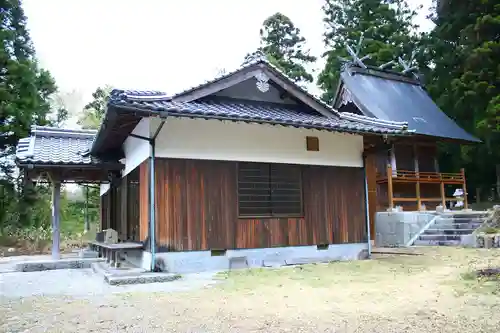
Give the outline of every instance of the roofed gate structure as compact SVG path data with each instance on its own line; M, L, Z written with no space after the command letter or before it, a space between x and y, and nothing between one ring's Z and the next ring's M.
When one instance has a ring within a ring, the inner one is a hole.
M60 192L62 183L97 183L108 182L114 177L120 174L123 165L115 159L105 157L101 158L88 154L97 131L93 130L75 130L38 126L34 126L31 131L31 136L20 140L16 152L16 164L24 174L26 179L49 183L52 187L52 236L53 240L52 255L54 259L59 259L60 215Z
M78 175L101 182L101 226L117 229L121 241L135 241L143 244L144 251L139 255L126 254L126 259L148 269L154 270L160 258L170 272L197 271L207 269L225 269L237 262L248 267L267 265L271 262L284 264L297 263L301 260L315 261L358 258L370 248L370 222L365 157L375 152L385 151L394 144L416 136L407 119L389 119L362 112L343 99L347 90L341 88L336 110L298 86L265 59L261 57L230 73L172 96L156 91L135 91L113 90L105 116L98 133L45 128L45 139L40 139L36 127L31 137L20 142L17 158L19 166L33 179L42 174L58 175L52 179L56 195L58 181L75 179ZM49 141L74 147L73 132L86 137L85 147L76 149L64 165L58 162L59 157L47 154L47 159L39 160L38 153L42 154L44 142ZM59 165L56 173L43 173L47 165ZM26 154L25 147L28 140L34 153L31 161ZM55 205L53 226L57 227L57 205ZM84 159L88 164L74 163ZM354 96L358 90L348 91Z

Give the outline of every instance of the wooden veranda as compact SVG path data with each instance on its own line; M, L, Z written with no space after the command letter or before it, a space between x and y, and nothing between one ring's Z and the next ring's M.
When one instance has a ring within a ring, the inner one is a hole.
M457 173L424 172L403 170L393 170L391 165L387 165L386 173L377 173L377 183L385 193L387 198L387 208L392 209L396 205L409 208L412 210L421 210L427 205L433 207L440 205L446 207L446 202L456 202L458 198L448 195L446 189L447 185L462 188L464 195L464 209L468 208L466 183L466 179L464 169ZM423 192L423 187L427 188Z

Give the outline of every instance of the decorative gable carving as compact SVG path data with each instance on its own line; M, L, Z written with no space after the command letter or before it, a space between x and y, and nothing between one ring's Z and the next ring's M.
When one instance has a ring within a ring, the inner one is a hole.
M340 94L340 104L339 106L347 105L348 103L352 103L352 97L350 92L347 88L343 87Z
M266 74L261 71L260 71L254 75L257 81L256 84L257 89L262 92L264 93L268 91L269 91L269 78Z

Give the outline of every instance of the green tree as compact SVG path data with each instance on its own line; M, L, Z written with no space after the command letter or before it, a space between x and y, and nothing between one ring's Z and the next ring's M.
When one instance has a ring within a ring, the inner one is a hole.
M104 116L106 110L107 104L112 87L107 85L103 87L98 87L92 95L93 100L84 106L84 109L82 114L77 123L85 129L98 129Z
M318 77L318 83L324 92L323 98L327 101L332 101L339 81L339 77L342 63L339 57L350 59L350 56L346 49L346 43L355 48L362 35L364 40L360 48L360 55L371 55L371 58L363 62L369 65L381 65L396 60L398 56L408 59L412 52L419 50L420 36L416 32L417 27L412 21L418 13L410 8L405 0L326 0L323 6L324 20L327 28L324 34L324 42L329 50L323 55L327 58L325 67Z
M79 125L86 129L98 129L104 117L106 110L109 97L112 90L111 86L107 85L103 87L98 87L92 95L93 99L92 101L85 105L81 116L78 121ZM87 185L82 188L84 193L88 190L88 200L89 208L94 211L100 206L100 189L94 186ZM88 224L86 224L84 231L88 231Z
M301 35L300 31L286 15L278 12L268 18L263 22L263 26L260 30L260 35L261 41L258 51L246 56L245 61L249 61L259 53L263 53L272 64L276 66L295 82L300 83L313 82L313 76L306 68L307 65L316 61L315 57L310 55L309 51L306 47L306 39Z
M49 204L43 197L42 193L20 186L23 182L22 175L15 174L13 161L16 146L20 138L27 136L32 125L46 125L51 123L51 115L54 110L52 107L50 97L57 90L53 79L49 73L39 67L35 56L35 52L26 25L26 19L20 0L2 0L0 4L0 37L2 41L0 49L0 180L2 207L8 209L1 214L0 229L7 225L16 226L34 225L44 221L43 215ZM64 119L64 112L60 110L56 114L56 121Z
M0 2L0 37L3 42L0 48L0 134L0 155L2 170L5 176L10 176L12 172L12 164L5 157L13 155L16 145L20 138L27 136L32 125L45 125L49 123L49 116L51 112L50 96L56 91L56 86L49 72L39 68L32 43L26 27L26 18L19 0L5 0Z
M456 147L444 146L442 162L454 167L466 165L469 188L490 188L496 183L497 195L500 195L500 152L498 148L500 141L500 5L497 0L475 0L467 1L449 0L438 3L438 11L433 18L436 25L430 35L432 43L431 56L434 63L427 87L442 109L468 131L479 137L485 142L481 145Z

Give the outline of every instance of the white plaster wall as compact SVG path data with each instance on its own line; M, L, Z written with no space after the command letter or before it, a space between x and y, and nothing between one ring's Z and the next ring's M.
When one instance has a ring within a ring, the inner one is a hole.
M106 193L109 189L110 188L110 184L106 183L104 183L100 185L100 196L101 196Z
M155 153L157 157L204 159L240 161L301 164L358 167L362 167L363 137L356 135L269 125L238 123L227 121L180 118L169 118L156 139L156 146ZM147 156L143 153L136 152L129 148L126 165L136 166ZM311 152L306 150L306 136L318 136L320 152ZM156 127L156 120L152 120L151 127ZM134 161L129 161L129 156L133 156ZM133 149L143 149L138 146Z
M132 171L145 160L150 156L150 145L148 141L128 136L123 145L123 148L125 156L125 167L122 176L126 175ZM149 118L143 118L136 126L132 133L138 135L146 137L150 137L150 130L151 122Z

